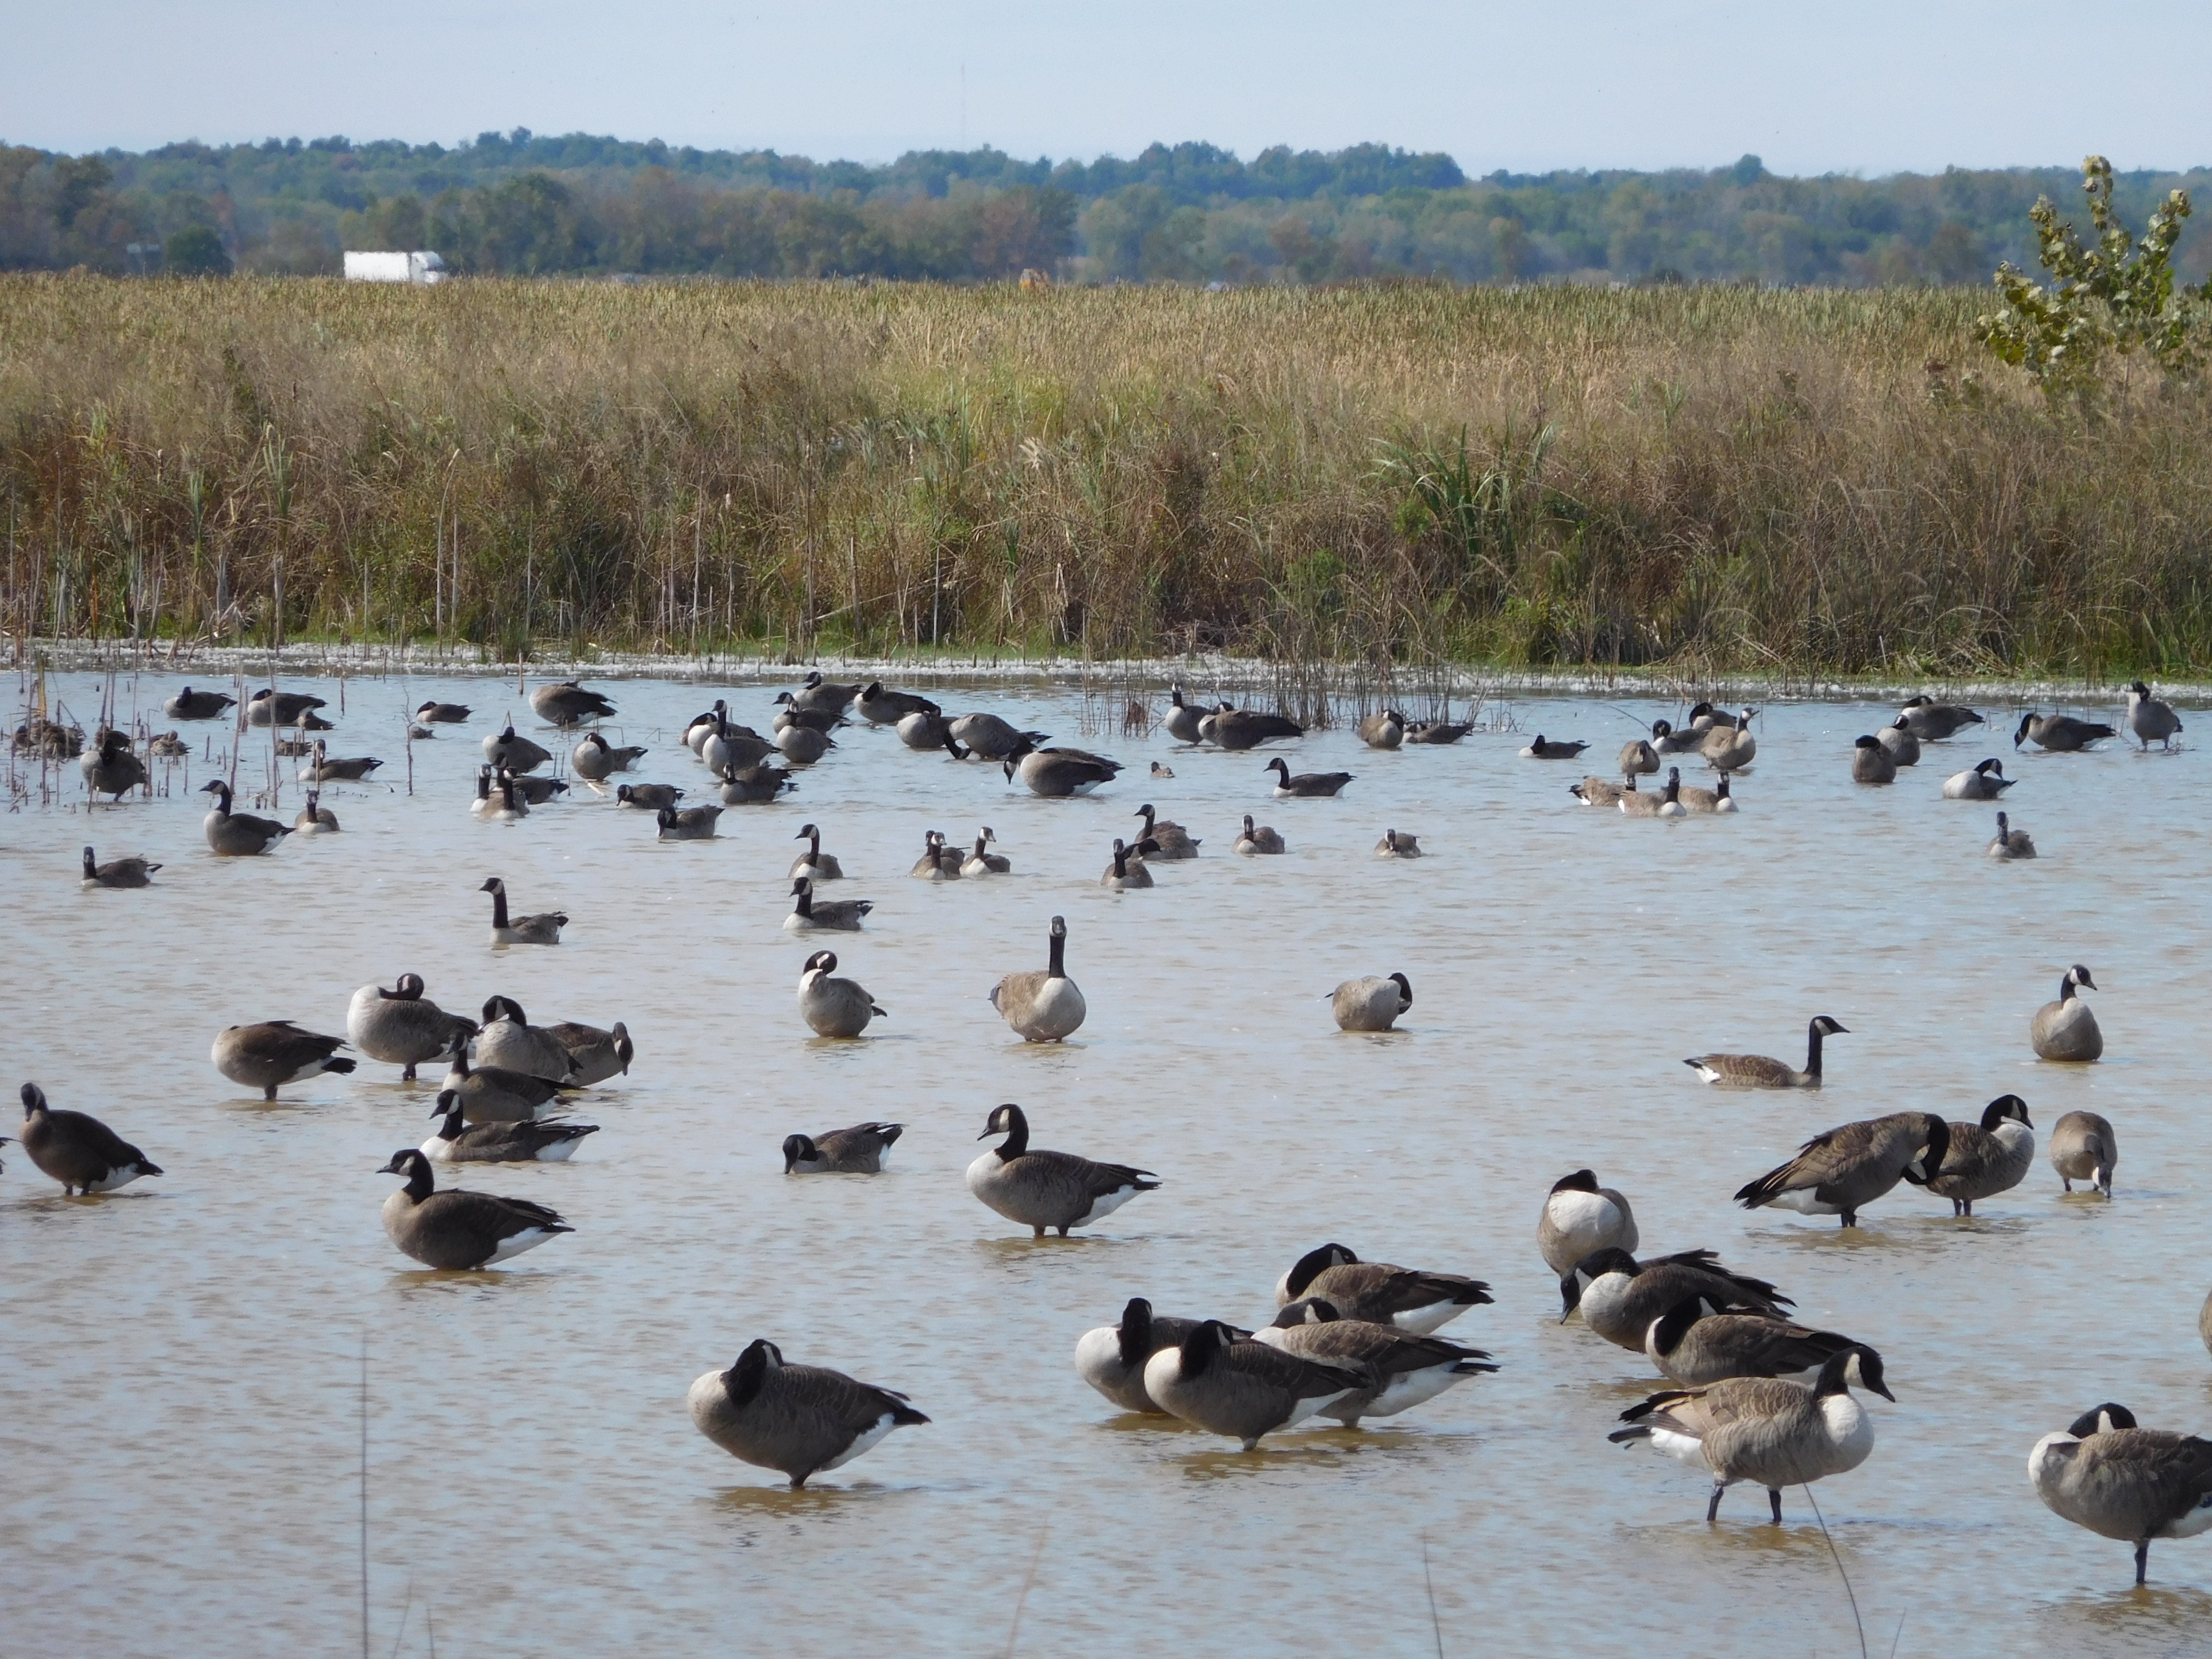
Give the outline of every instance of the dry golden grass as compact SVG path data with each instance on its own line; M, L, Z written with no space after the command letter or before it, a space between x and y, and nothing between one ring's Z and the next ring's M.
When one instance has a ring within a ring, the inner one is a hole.
M511 652L533 639L668 649L837 641L870 650L1004 644L1113 656L1200 643L1302 659L1689 664L1790 672L2191 669L2212 656L2212 447L2203 393L2124 383L2096 416L2052 413L2004 370L1968 382L1979 292L1376 289L1251 291L464 282L423 291L294 279L199 283L0 278L0 477L11 536L3 610L9 632L458 635Z

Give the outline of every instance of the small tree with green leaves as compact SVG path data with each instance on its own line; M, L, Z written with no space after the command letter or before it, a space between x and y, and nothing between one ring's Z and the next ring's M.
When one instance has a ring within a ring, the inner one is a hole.
M2000 360L2024 368L2050 397L2083 396L2095 391L2106 353L2144 351L2169 375L2184 378L2202 370L2207 354L2204 304L2212 301L2212 278L2202 289L2177 289L2170 256L2192 208L2186 191L2175 188L2153 214L2146 234L2133 242L2112 210L2113 174L2106 158L2093 155L2082 161L2083 185L2097 238L2094 247L2084 248L2070 221L2061 221L2048 198L2039 198L2029 215L2038 231L2040 264L2051 274L2048 285L2037 284L2008 261L1995 274L2004 309L1978 318L1974 333Z

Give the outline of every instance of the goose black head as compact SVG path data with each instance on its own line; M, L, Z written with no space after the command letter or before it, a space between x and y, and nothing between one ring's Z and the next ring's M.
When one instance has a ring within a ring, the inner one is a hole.
M1926 1139L1919 1154L1906 1164L1902 1176L1909 1184L1923 1186L1939 1172L1948 1153L1951 1138L1949 1125L1942 1117L1925 1114Z
M1285 1304L1272 1323L1274 1328L1289 1328L1305 1324L1322 1324L1336 1322L1343 1317L1336 1304L1324 1297L1302 1297Z
M1671 1354L1693 1324L1714 1310L1705 1298L1693 1297L1679 1303L1653 1323L1648 1333L1648 1340L1651 1347L1661 1354Z
M393 1152L386 1164L375 1172L402 1175L413 1178L419 1174L428 1175L428 1162L418 1148L408 1147Z
M1585 1168L1576 1171L1555 1182L1550 1191L1554 1194L1567 1191L1573 1191L1595 1194L1600 1189L1594 1170Z
M997 1106L989 1115L984 1130L977 1138L980 1141L999 1133L1025 1133L1027 1127L1024 1112L1018 1104L1009 1103Z
M1662 740L1671 736L1674 730L1669 722L1662 719L1653 722L1651 728L1652 738Z
M2133 683L2129 689L2137 698L2148 699L2150 696L2149 687L2143 682L2139 680Z
M222 779L216 779L200 787L200 793L216 793L227 799L231 793L229 785Z
M1286 782L1290 775L1288 768L1285 762L1279 757L1269 761L1264 769L1278 772Z
M2033 1127L2025 1102L2015 1094L2005 1094L1990 1102L1983 1113L1981 1126L1984 1130L1993 1131L2006 1121L2016 1121L2025 1127Z
M817 1154L817 1147L811 1137L802 1133L793 1133L785 1139L781 1148L784 1158L784 1173L790 1174L799 1161L815 1158Z
M1387 977L1398 987L1400 993L1401 1011L1409 1008L1413 999L1409 981L1402 972L1394 972Z
M48 1109L46 1098L41 1088L34 1083L26 1082L21 1086L19 1092L26 1119L29 1119Z
M2023 714L2014 737L2014 745L2017 750L2027 737L2036 717L2034 711L2030 711Z
M1297 1298L1320 1273L1334 1267L1356 1264L1359 1259L1349 1247L1333 1242L1315 1249L1298 1259L1285 1277L1284 1289L1290 1298Z
M764 1338L753 1340L722 1377L732 1405L741 1407L750 1403L758 1395L771 1368L781 1369L784 1359L778 1346Z
M2089 969L2084 965L2077 963L2070 967L2067 977L2079 987L2092 989L2100 989L2094 982Z
M488 893L500 893L505 890L502 878L492 877L486 879L478 890Z
M819 833L817 826L811 823L803 826L793 838L802 840L811 840L817 836Z
M390 991L378 990L378 998L384 1000L405 1001L419 1001L425 994L426 987L420 975L404 971L395 981L394 988Z
M1848 1029L1844 1027L1832 1017L1824 1014L1814 1018L1811 1024L1813 1029L1822 1036L1849 1034Z
M1881 746L1878 738L1869 735L1863 735L1855 739L1855 747L1863 750L1878 750Z
M834 972L837 965L837 957L834 952L827 950L815 952L807 958L803 967L802 976L818 971L825 975Z
M1064 939L1066 935L1066 926L1062 916L1055 915L1051 918L1048 928L1048 937L1054 939Z
M463 1109L458 1091L449 1089L440 1091L430 1115L432 1118L451 1118L460 1114Z
M1148 1299L1139 1297L1130 1298L1117 1328L1119 1356L1123 1365L1134 1369L1142 1367L1152 1351L1152 1334L1153 1309Z
M1854 1382L1894 1403L1896 1397L1885 1383L1882 1359L1876 1351L1863 1344L1852 1344L1832 1356L1822 1366L1815 1387L1815 1398L1840 1394Z
M1185 1379L1196 1378L1204 1375L1217 1357L1235 1341L1234 1333L1224 1324L1218 1320L1208 1320L1201 1323L1186 1337L1180 1349L1180 1369Z
M2002 777L2001 760L1992 757L1984 760L1975 766L1974 771L1985 776Z
M487 1000L482 1009L483 1024L488 1024L504 1018L518 1025L527 1025L526 1016L520 1005L513 999L504 995L495 994Z
M2136 1429L2138 1425L2136 1419L2130 1410L2123 1405L2110 1401L2101 1403L2079 1417L2069 1426L2068 1433L2079 1440L2095 1434Z

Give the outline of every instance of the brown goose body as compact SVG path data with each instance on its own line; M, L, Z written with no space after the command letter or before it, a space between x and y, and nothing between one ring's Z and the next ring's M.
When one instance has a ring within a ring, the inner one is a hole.
M541 1029L568 1053L574 1065L573 1080L580 1086L592 1085L626 1073L635 1056L635 1047L624 1023L617 1021L609 1030L575 1022L559 1022Z
M262 1089L264 1100L275 1100L280 1085L307 1080L323 1073L350 1073L357 1067L356 1060L337 1055L336 1050L349 1046L345 1039L303 1030L289 1019L228 1027L216 1038L210 1059L221 1073L236 1084Z
M1819 1088L1822 1083L1823 1042L1826 1036L1848 1034L1848 1030L1829 1016L1816 1016L1808 1025L1808 1062L1802 1071L1790 1067L1783 1061L1763 1054L1710 1054L1685 1060L1684 1063L1696 1070L1709 1085L1735 1088Z
M2112 1124L2100 1114L2073 1110L2061 1116L2052 1127L2049 1160L2061 1177L2064 1191L2072 1192L2074 1181L2087 1182L2107 1198L2111 1195L2113 1172L2117 1161L2117 1140Z
M1747 1210L1770 1206L1787 1208L1808 1215L1838 1215L1844 1227L1856 1226L1858 1211L1904 1181L1923 1186L1940 1167L1948 1149L1949 1125L1935 1115L1914 1111L1848 1123L1806 1141L1794 1158L1739 1189L1734 1196Z
M41 1172L64 1184L64 1194L112 1192L142 1177L163 1175L164 1171L95 1117L82 1112L52 1109L41 1088L27 1082L19 1091L25 1115L19 1138L25 1154Z
M1162 1183L1152 1172L1128 1166L1099 1163L1072 1154L1030 1149L1028 1121L1020 1106L1006 1103L994 1109L980 1139L1003 1133L1003 1143L976 1158L966 1173L970 1194L999 1214L1032 1229L1033 1236L1041 1239L1050 1228L1065 1238L1072 1228L1092 1225L1140 1193L1156 1190Z
M2037 1143L2025 1103L2017 1095L2007 1094L1990 1103L1978 1125L1954 1123L1948 1126L1947 1149L1940 1166L1925 1183L1931 1194L1951 1200L1955 1216L1972 1216L1974 1200L1996 1195L2021 1183L2033 1164Z
M2077 994L2080 988L2097 989L2088 968L2078 963L2070 967L2063 979L2058 999L2040 1007L2031 1021L2031 1042L2037 1058L2049 1061L2081 1063L2094 1062L2101 1057L2105 1042L2094 1014Z
M2028 1472L2039 1498L2056 1515L2103 1537L2135 1544L2136 1584L2145 1583L2148 1545L2153 1540L2189 1538L2212 1528L2212 1440L2163 1431L2141 1429L2126 1407L2108 1402L2082 1415L2065 1432L2045 1436L2029 1454Z
M1006 975L990 994L989 1000L1016 1032L1029 1042L1060 1042L1081 1026L1088 1011L1082 993L1065 971L1066 928L1064 917L1054 915L1048 927L1048 958L1047 969Z
M1166 1348L1177 1347L1204 1322L1198 1319L1156 1315L1147 1298L1131 1297L1118 1324L1094 1328L1078 1340L1075 1356L1078 1374L1100 1394L1124 1411L1140 1413L1164 1413L1166 1410L1145 1390L1145 1370L1152 1355ZM1235 1331L1237 1340L1247 1339L1250 1332Z
M799 1133L787 1137L782 1145L786 1174L881 1174L891 1149L905 1127L898 1122L872 1121L811 1137Z
M1382 1323L1345 1317L1326 1297L1308 1297L1286 1304L1271 1327L1254 1333L1255 1340L1313 1361L1370 1373L1371 1382L1320 1407L1318 1413L1355 1429L1364 1416L1394 1416L1480 1374L1498 1370L1487 1352Z
M1218 1321L1206 1321L1176 1346L1159 1348L1146 1363L1144 1392L1167 1412L1206 1431L1239 1440L1246 1452L1253 1451L1265 1434L1293 1426L1341 1397L1376 1381L1371 1370L1317 1362L1255 1340L1242 1340Z
M1333 1304L1343 1317L1389 1325L1419 1334L1429 1334L1473 1307L1493 1301L1486 1282L1457 1274L1410 1269L1391 1264L1362 1261L1348 1247L1332 1242L1307 1253L1283 1275L1273 1292L1279 1310L1300 1298L1320 1297Z
M407 1183L386 1198L381 1215L389 1238L402 1253L433 1269L446 1271L477 1270L496 1265L573 1229L555 1211L532 1201L452 1188L437 1191L430 1162L418 1149L410 1147L395 1153L380 1172L404 1175Z
M894 1428L929 1423L902 1393L859 1382L842 1372L814 1366L787 1364L775 1344L757 1338L726 1371L706 1373L694 1382L688 1394L689 1409L699 1432L742 1462L779 1471L799 1490L816 1474L836 1469L871 1449Z
M163 866L142 857L130 857L96 864L92 846L83 847L81 884L86 888L133 889L150 886L150 876Z
M422 976L403 972L390 992L373 983L358 988L349 1003L347 1021L347 1040L369 1060L403 1066L403 1080L413 1081L417 1066L449 1054L456 1041L465 1042L476 1033L477 1021L445 1011L427 998Z
M458 1096L444 1091L432 1115L441 1120L438 1130L418 1149L433 1162L566 1162L584 1138L598 1131L598 1126L564 1121L532 1121L467 1125Z
M1578 1262L1561 1277L1562 1323L1578 1310L1593 1333L1620 1347L1643 1352L1651 1324L1686 1301L1695 1300L1714 1310L1778 1316L1791 1301L1771 1283L1729 1270L1710 1249L1696 1249L1638 1261L1625 1249L1608 1247Z

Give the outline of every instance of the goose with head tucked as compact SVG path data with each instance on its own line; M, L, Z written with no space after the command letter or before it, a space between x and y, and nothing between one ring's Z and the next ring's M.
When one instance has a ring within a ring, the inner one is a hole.
M599 1126L562 1120L537 1120L468 1125L459 1096L452 1091L441 1091L431 1115L440 1126L419 1149L432 1162L567 1162L586 1135L599 1132Z
M793 706L800 709L827 712L840 716L857 698L864 688L860 683L843 684L827 682L819 671L811 671L801 687L791 695Z
M1018 729L996 715L985 713L973 713L955 718L946 724L946 738L959 745L963 745L977 759L1001 762L1016 759L1048 742L1050 733Z
M346 1023L347 1040L368 1059L403 1066L402 1080L415 1081L417 1066L449 1055L456 1041L466 1042L476 1034L477 1022L447 1012L425 996L426 984L420 975L407 971L399 975L389 992L373 983L359 987L349 1001Z
M482 1009L483 1022L475 1038L475 1060L478 1066L519 1073L558 1083L577 1084L577 1067L573 1055L548 1030L530 1024L522 1006L512 997L495 995L487 1000Z
M1393 828L1387 828L1383 836L1376 844L1373 851L1376 857L1404 860L1419 858L1424 855L1415 836L1397 831Z
M1813 1216L1838 1215L1842 1227L1856 1227L1859 1211L1902 1182L1924 1186L1941 1167L1948 1150L1950 1127L1942 1117L1917 1110L1843 1124L1804 1143L1792 1159L1739 1189L1733 1196L1744 1208L1781 1207Z
M590 782L600 782L617 772L627 772L648 752L645 746L616 747L608 744L597 731L587 732L571 752L571 767L578 776Z
M1632 787L1632 780L1638 775L1655 775L1661 769L1661 756L1650 742L1638 738L1624 745L1619 755L1617 770L1623 781Z
M1945 799L1985 800L1996 799L2019 781L2002 776L2001 762L1990 757L1977 764L1974 768L1952 775L1945 781L1941 793Z
M819 931L860 932L865 919L874 908L872 900L823 901L813 897L813 883L810 877L801 876L793 881L791 890L794 907L783 921L783 930L796 933Z
M616 793L617 805L654 812L675 806L687 792L672 786L656 784L618 785Z
M84 751L78 759L89 797L106 793L113 802L135 789L149 786L150 779L143 762L132 751L128 733L111 729L103 734L96 745Z
M662 808L655 815L658 840L687 842L715 839L718 819L726 808L720 805L702 805L686 808Z
M2078 963L2070 966L2063 978L2058 999L2040 1006L2031 1021L2031 1042L2037 1058L2049 1061L2085 1063L2100 1060L2104 1045L2100 1029L2092 1010L2078 995L2079 988L2098 989L2087 967Z
M1232 847L1233 853L1246 856L1279 854L1285 851L1285 844L1280 834L1272 827L1255 825L1252 814L1243 816L1243 831Z
M836 857L821 852L821 833L816 824L811 823L803 826L793 838L807 842L809 848L794 860L787 873L788 878L793 879L805 877L817 884L844 878L842 865Z
M293 833L292 828L277 821L232 811L232 790L227 782L218 778L202 787L202 791L216 795L216 805L204 818L204 834L211 850L218 856L249 856L264 854L284 836Z
M1191 836L1184 827L1172 821L1158 818L1152 804L1146 802L1134 815L1145 820L1140 839L1157 842L1158 850L1146 856L1157 860L1171 861L1198 857L1200 840Z
M2038 856L2034 842L2027 831L2011 829L2007 813L1999 811L1996 821L1997 832L1986 848L1988 856L2000 860L2033 860Z
M1757 743L1747 725L1753 711L1747 708L1739 714L1732 726L1716 725L1701 746L1701 752L1709 767L1723 773L1741 770L1749 766L1756 757Z
M234 705L234 699L225 694L196 690L187 684L164 703L164 714L169 719L186 720L210 720L222 717L225 711Z
M854 700L853 710L872 726L895 726L914 714L941 714L939 704L918 694L887 689L880 680L869 682Z
M2117 734L2113 726L2100 722L2089 722L2063 714L2044 716L2031 709L2023 714L2014 741L2016 750L2025 742L2033 742L2047 752L2079 752Z
M1072 1154L1030 1148L1030 1125L1020 1106L1008 1103L994 1109L978 1140L1003 1134L1001 1144L981 1154L968 1168L966 1181L971 1194L999 1214L1032 1229L1033 1237L1042 1238L1049 1228L1065 1238L1071 1229L1095 1224L1139 1194L1157 1189L1162 1183L1152 1172L1130 1166L1099 1163Z
M1553 1183L1540 1212L1536 1240L1543 1259L1554 1273L1565 1275L1579 1262L1602 1249L1615 1249L1632 1254L1640 1238L1629 1200L1616 1189L1600 1187L1593 1170L1583 1168Z
M1983 716L1964 706L1939 703L1929 694L1919 694L1902 706L1899 716L1916 737L1924 742L1946 740L1969 726L1985 724Z
M1362 718L1358 724L1357 733L1362 742L1370 748L1387 750L1399 748L1404 741L1407 726L1404 717L1394 710L1386 708Z
M471 707L428 699L413 712L413 720L419 725L454 724L464 723L471 717L472 711Z
M2028 1471L2038 1496L2055 1514L2100 1536L2134 1545L2135 1585L2145 1583L2149 1542L2156 1539L2186 1539L2212 1529L2212 1440L2170 1431L2142 1429L2126 1407L2108 1401L2080 1416L2064 1432L2045 1435L2029 1453Z
M635 1057L635 1048L625 1024L617 1020L608 1030L577 1022L561 1021L541 1029L568 1053L574 1064L574 1081L580 1086L592 1085L626 1073Z
M844 1039L859 1038L872 1018L887 1016L887 1011L878 1006L865 988L851 979L833 977L839 961L834 951L817 951L805 961L799 982L798 1002L801 1016L817 1036Z
M1277 798L1334 798L1353 779L1355 775L1343 772L1292 775L1285 762L1279 757L1270 761L1265 769L1274 772L1277 779L1271 793Z
M559 944L561 930L570 921L567 914L556 912L515 916L509 914L507 892L503 880L496 876L488 878L478 890L492 895L493 915L489 941L495 945L551 945Z
M564 728L615 716L616 706L604 695L583 687L577 680L544 684L531 693L529 700L533 711L548 724Z
M720 799L725 806L773 804L781 793L795 790L799 785L790 769L762 764L745 767L720 774Z
M844 1373L816 1366L787 1364L777 1346L763 1338L751 1342L728 1370L706 1373L692 1382L687 1402L695 1426L708 1438L740 1461L785 1474L796 1492L817 1474L835 1470L869 1450L896 1428L929 1423L903 1393L860 1382Z
M1954 1217L1972 1217L1974 1200L1996 1195L2021 1184L2033 1164L2036 1141L2025 1103L2017 1095L2007 1094L1990 1102L1978 1125L1950 1123L1947 1150L1940 1165L1926 1183L1928 1192L1953 1202Z
M716 733L718 723L726 719L727 704L725 699L717 699L708 710L696 716L686 725L682 735L682 742L696 757L700 756L707 740Z
M2117 1159L2117 1139L2111 1122L2099 1114L2076 1110L2063 1114L2053 1126L2049 1159L2061 1178L2064 1192L2072 1193L2074 1181L2086 1182L2109 1200Z
M562 1092L580 1085L570 1080L546 1079L504 1068L472 1066L468 1059L466 1041L457 1040L450 1053L449 1068L440 1087L458 1096L467 1122L477 1123L526 1121L534 1119L539 1109L559 1099Z
M97 888L125 889L149 887L151 875L164 866L143 857L128 857L96 864L93 848L88 844L82 848L81 886L88 890Z
M813 1136L796 1133L785 1138L781 1146L785 1174L878 1174L886 1167L891 1147L901 1136L904 1126L899 1122L872 1121Z
M1898 769L1896 761L1887 748L1874 735L1861 735L1855 740L1850 774L1856 783L1872 786L1894 784Z
M437 1190L431 1163L420 1150L410 1147L396 1152L378 1172L403 1175L406 1183L386 1200L381 1214L388 1237L402 1253L431 1268L444 1271L480 1270L507 1261L561 1234L574 1231L554 1210L529 1200L454 1189Z
M1224 703L1201 721L1201 728L1207 738L1224 750L1245 751L1267 741L1302 738L1304 733L1304 726L1284 715L1252 710L1238 710Z
M1100 884L1115 892L1152 889L1156 884L1145 861L1146 854L1157 849L1158 843L1146 837L1130 847L1117 837L1114 842L1111 862L1100 878Z
M817 763L837 746L836 740L825 732L794 720L775 731L773 739L775 748L790 764L795 766L810 766Z
M279 1086L305 1081L324 1073L349 1074L357 1068L355 1059L337 1055L336 1050L350 1045L343 1038L302 1030L288 1019L225 1028L216 1039L210 1056L216 1069L230 1081L262 1090L264 1100L275 1101Z
M1119 1323L1091 1329L1079 1339L1075 1353L1077 1374L1097 1392L1125 1412L1165 1415L1165 1409L1145 1390L1145 1370L1151 1358L1163 1349L1179 1346L1203 1322L1196 1319L1157 1315L1148 1299L1140 1297L1129 1299ZM1234 1340L1249 1340L1250 1332L1234 1330Z
M312 712L327 706L325 699L307 693L278 693L271 686L256 690L248 699L246 716L248 726L257 727L303 726L318 718Z
M906 748L919 753L947 748L956 759L965 758L968 752L951 738L949 722L941 714L919 711L900 718L895 729L900 742Z
M1431 722L1416 722L1407 727L1406 739L1407 744L1447 745L1456 743L1474 729L1474 722L1452 722L1446 719Z
M1343 1317L1364 1320L1419 1334L1431 1334L1472 1307L1492 1303L1487 1283L1462 1275L1407 1268L1386 1263L1362 1261L1348 1246L1332 1242L1308 1252L1287 1270L1273 1290L1279 1310L1302 1297L1322 1297L1334 1305Z
M1520 757L1543 760L1571 761L1578 757L1589 744L1583 741L1549 740L1540 732L1520 751Z
M483 741L483 750L486 761L495 768L519 775L532 772L552 758L549 750L531 739L518 735L510 718L501 731L486 737Z
M966 878L1011 873L1011 860L1007 856L988 850L996 842L995 832L988 825L981 827L971 849L959 865L960 874Z
M310 789L306 795L302 809L295 820L295 832L305 836L313 836L338 833L341 827L334 811L321 805L319 791Z
M1851 1338L1761 1314L1716 1312L1705 1299L1693 1296L1650 1324L1644 1345L1646 1356L1668 1380L1685 1388L1705 1387L1734 1377L1789 1377L1800 1381L1819 1370L1838 1353L1856 1345Z
M989 994L989 1000L1016 1033L1030 1042L1060 1042L1081 1026L1088 1011L1083 994L1065 970L1066 927L1063 916L1052 916L1048 930L1048 962L1045 970L1030 970L1006 975Z
M25 1115L19 1139L24 1152L42 1173L64 1185L64 1196L112 1192L143 1176L160 1176L164 1171L94 1116L73 1110L52 1110L40 1086L27 1081L19 1091Z
M568 793L569 785L564 781L555 777L518 776L510 772L503 772L501 780L510 786L517 800L526 807L543 806L556 795Z
M1559 1279L1564 1322L1579 1310L1590 1331L1616 1346L1641 1352L1651 1322L1686 1300L1698 1300L1712 1310L1778 1316L1792 1301L1771 1283L1729 1270L1711 1250L1699 1249L1639 1261L1623 1249L1607 1246L1573 1265Z
M1410 1007L1413 998L1408 978L1401 971L1386 975L1367 977L1342 982L1329 994L1333 1016L1342 1031L1370 1033L1389 1031Z
M2137 738L2142 749L2147 750L2150 740L2159 740L2163 749L2171 750L2172 738L2181 732L2184 726L2170 703L2152 696L2148 686L2140 679L2130 685L2127 693L2126 728Z
M1047 799L1061 799L1088 794L1101 786L1113 781L1122 767L1119 762L1086 751L1057 747L1037 749L1025 744L1002 763L1005 775L1010 782L1017 778L1035 794Z
M1686 1059L1683 1063L1698 1071L1704 1081L1711 1085L1733 1088L1820 1088L1822 1083L1825 1036L1850 1033L1830 1016L1820 1015L1808 1023L1808 1060L1802 1071L1789 1067L1785 1062L1765 1055L1716 1053Z
M1370 1372L1373 1382L1322 1407L1319 1413L1355 1430L1362 1418L1394 1416L1476 1376L1498 1370L1486 1351L1462 1346L1436 1336L1416 1334L1390 1325L1347 1318L1326 1297L1310 1297L1295 1300L1283 1308L1271 1325L1253 1334L1256 1341L1311 1360Z
M1372 1387L1378 1380L1370 1367L1350 1367L1310 1359L1261 1341L1241 1340L1231 1327L1208 1319L1176 1345L1158 1348L1145 1364L1144 1392L1167 1413L1206 1431L1238 1440L1248 1453L1268 1433L1291 1427L1355 1390Z
M1902 768L1917 765L1921 758L1921 744L1919 738L1912 732L1909 720L1901 714L1894 722L1880 729L1875 735L1896 767Z

